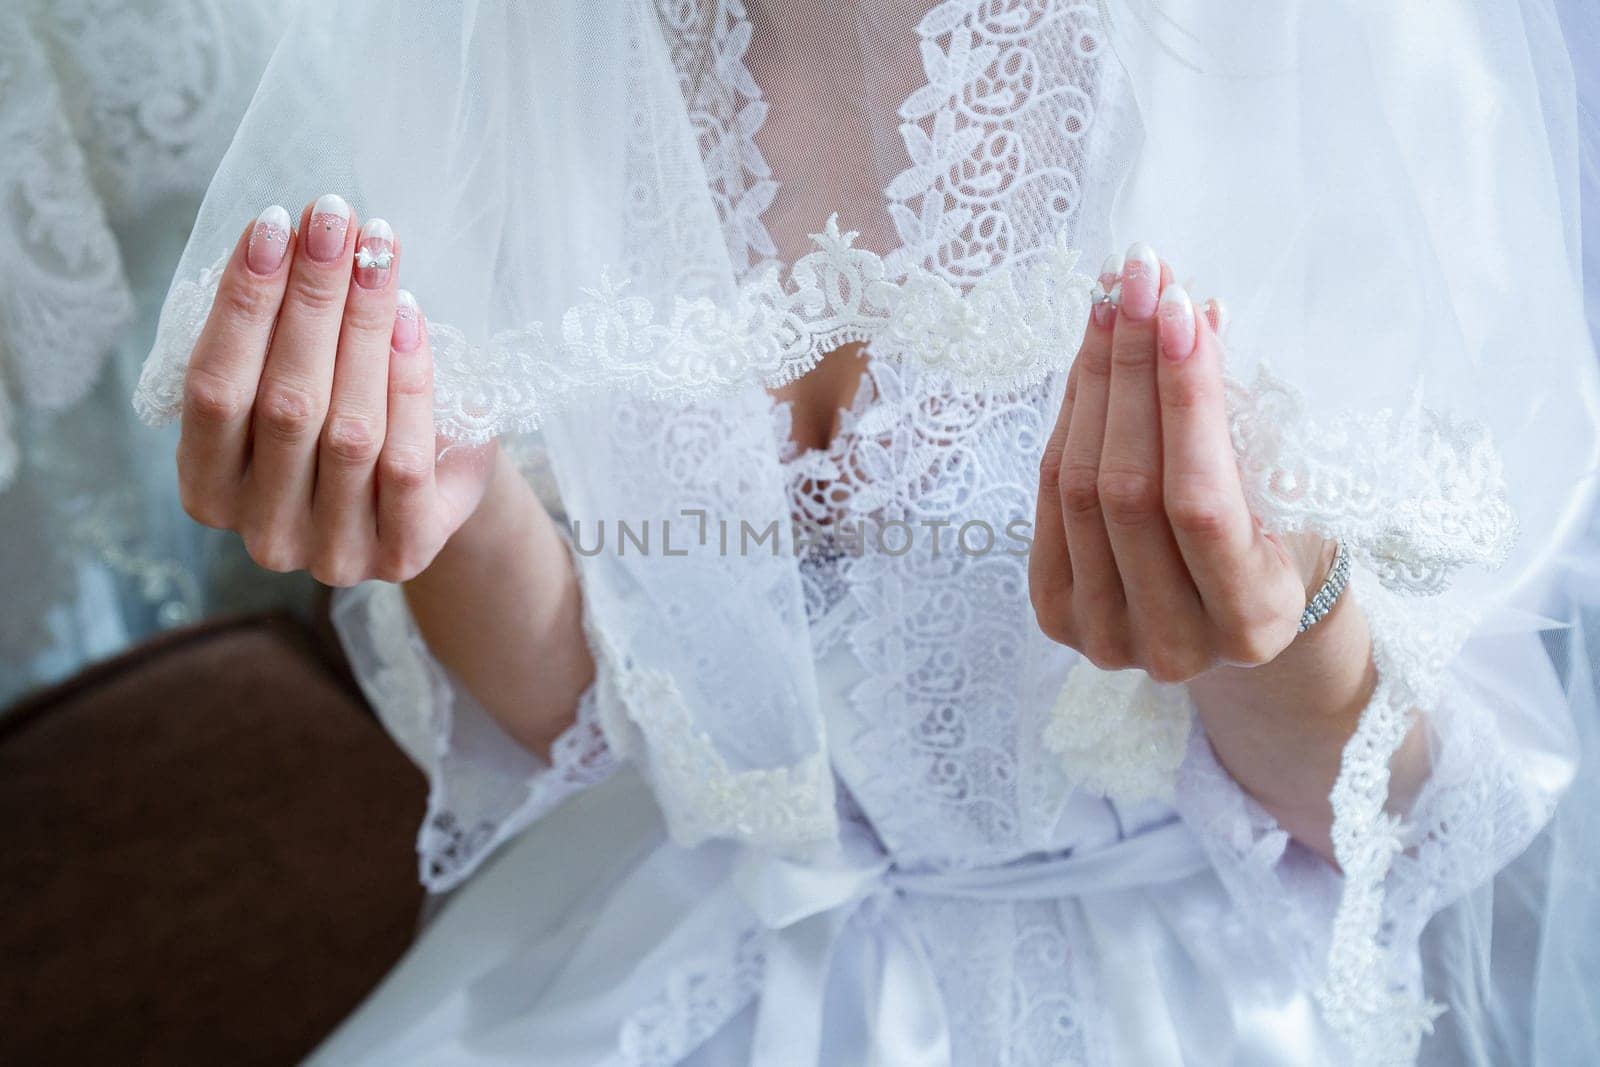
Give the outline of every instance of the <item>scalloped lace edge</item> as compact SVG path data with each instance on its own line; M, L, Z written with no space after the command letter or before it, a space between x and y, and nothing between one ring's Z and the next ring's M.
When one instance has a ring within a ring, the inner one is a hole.
M1405 1065L1415 1063L1422 1040L1444 1008L1413 989L1390 982L1390 957L1397 946L1384 943L1385 882L1395 859L1403 850L1403 819L1387 810L1391 762L1422 710L1436 705L1448 665L1465 641L1475 619L1467 610L1443 610L1431 632L1416 626L1380 593L1365 599L1378 682L1344 751L1340 770L1329 796L1334 815L1331 838L1345 880L1334 917L1325 976L1314 994L1329 1025L1345 1042L1358 1063Z
M706 298L675 298L669 308L627 292L628 283L604 275L583 301L565 311L555 335L540 321L497 334L479 346L449 324L428 323L435 360L436 423L445 437L478 444L499 434L535 430L543 419L603 390L620 389L664 399L688 400L724 395L757 383L773 386L798 378L841 344L871 340L879 357L908 360L963 387L1009 391L1028 387L1071 362L1087 320L1092 280L1074 270L1079 254L1068 246L1064 232L1042 256L1018 267L996 270L964 291L923 267L914 266L896 279L882 256L854 246L858 233L840 230L834 215L821 233L812 235L818 249L797 260L787 275L774 263L754 270L741 284L731 307ZM149 423L165 422L178 413L187 358L210 310L226 258L191 279L174 283L134 398L135 410Z

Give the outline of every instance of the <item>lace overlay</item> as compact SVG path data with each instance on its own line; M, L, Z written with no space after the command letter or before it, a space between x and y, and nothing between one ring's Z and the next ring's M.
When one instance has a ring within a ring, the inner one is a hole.
M110 351L133 321L133 298L113 227L138 221L141 215L172 194L199 197L223 152L275 39L269 4L188 0L159 4L108 3L104 0L17 0L0 12L0 156L7 161L0 178L0 218L9 240L0 241L0 274L8 280L0 299L0 370L14 382L19 401L46 412L59 412L80 402L92 388ZM0 435L0 490L8 483L5 454L13 445Z
M927 82L900 105L901 133L910 163L886 188L887 205L903 247L890 258L894 270L921 263L943 281L960 284L980 279L992 271L1048 252L1057 233L1077 231L1084 200L1089 138L1100 133L1099 112L1104 105L1106 42L1096 5L1058 0L1025 4L992 3L987 0L946 0L929 11L916 28Z

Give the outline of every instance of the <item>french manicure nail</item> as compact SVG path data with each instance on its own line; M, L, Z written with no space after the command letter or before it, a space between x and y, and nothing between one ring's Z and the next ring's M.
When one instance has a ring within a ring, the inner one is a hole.
M1120 255L1112 253L1103 262L1099 275L1100 284L1108 291L1121 279L1124 267L1124 258Z
M1158 306L1157 327L1160 348L1168 360L1175 363L1181 362L1189 357L1194 349L1196 341L1196 324L1194 307L1188 293L1181 285L1171 284L1166 287L1161 294Z
M1146 320L1155 315L1159 292L1161 273L1161 264L1154 250L1143 242L1135 242L1125 255L1122 276L1122 295L1119 308L1123 314L1136 321Z
M283 261L291 233L292 222L286 209L278 205L272 205L261 212L252 228L247 244L246 261L250 270L261 275L272 275Z
M355 278L358 285L366 289L381 289L388 281L394 253L394 233L389 224L381 218L372 218L364 224L358 236L355 258Z
M320 197L313 206L305 242L306 251L314 261L326 263L336 259L343 248L350 215L349 206L342 197L330 193Z
M400 289L397 293L395 320L392 337L392 347L396 352L407 353L417 349L421 335L421 313L416 299L408 290Z

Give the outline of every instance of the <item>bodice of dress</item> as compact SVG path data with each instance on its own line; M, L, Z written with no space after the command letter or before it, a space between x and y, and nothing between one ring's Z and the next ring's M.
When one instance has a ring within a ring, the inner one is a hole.
M861 812L899 865L948 869L1000 864L1033 853L1103 845L1130 829L1109 800L1060 788L1030 735L1043 688L1063 673L1076 654L1041 638L1028 598L1026 566L1039 452L1060 396L1051 383L1003 398L959 396L920 381L914 367L866 358L864 373L833 439L825 449L799 450L790 440L791 405L776 401L771 411L797 535L799 569L829 747L845 817ZM1170 811L1154 806L1131 817L1147 826L1171 817Z

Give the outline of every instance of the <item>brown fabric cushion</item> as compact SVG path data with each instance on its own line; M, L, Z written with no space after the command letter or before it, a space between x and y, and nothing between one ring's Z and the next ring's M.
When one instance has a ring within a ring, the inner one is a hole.
M285 1064L300 1058L360 1000L408 946L420 904L412 840L424 806L424 782L369 713L347 678L297 623L275 616L207 626L156 641L26 702L0 722L0 831L5 868L0 887L0 1063Z

